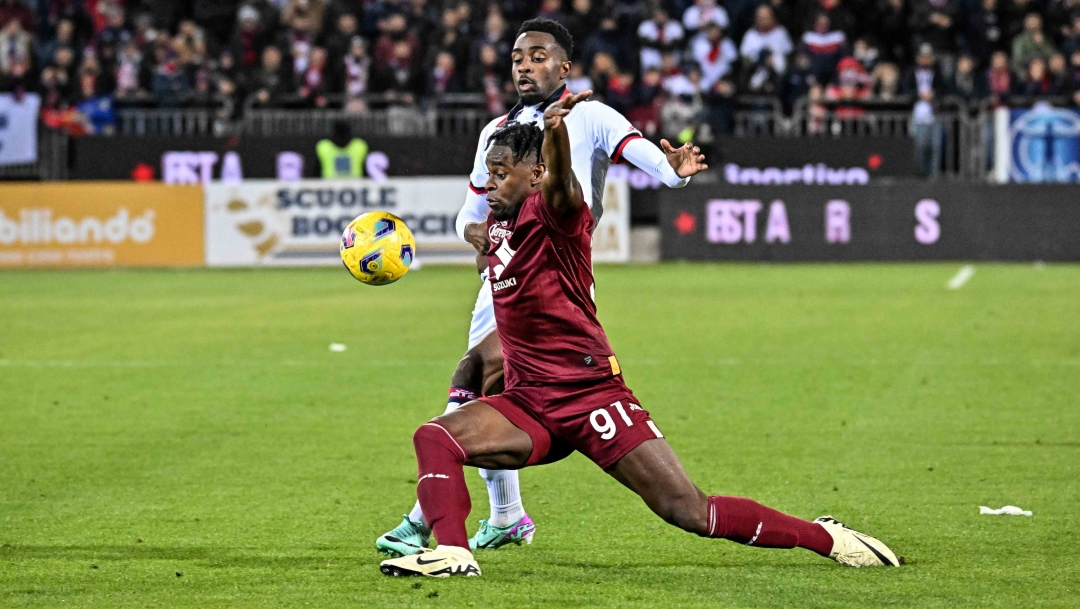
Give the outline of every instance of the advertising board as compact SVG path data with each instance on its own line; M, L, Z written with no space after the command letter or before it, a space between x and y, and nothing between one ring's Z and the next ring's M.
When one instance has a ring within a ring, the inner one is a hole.
M37 127L41 100L39 94L33 93L18 96L6 93L0 95L0 166L29 163L35 162L38 157Z
M250 180L235 184L213 183L206 185L206 263L211 266L303 265L340 265L338 250L342 231L351 220L362 213L378 210L390 212L402 218L415 236L417 244L416 259L423 263L442 262L470 263L475 260L475 250L457 237L455 222L468 187L468 177L424 178L391 178L385 181L363 180L308 180L298 181ZM626 182L610 181L605 188L605 212L594 233L594 260L602 262L623 262L629 260L629 202Z
M203 218L203 195L201 187L102 182L98 183L0 183L0 267L170 266L198 266L204 263Z
M71 178L81 180L157 180L172 183L208 183L214 181L236 182L246 179L274 179L295 180L320 177L320 163L316 151L317 137L228 137L132 136L118 135L109 137L84 137L71 140ZM470 173L476 148L476 138L364 137L369 151L363 161L365 176L375 178L415 176L458 176Z
M1026 183L1080 183L1080 110L1072 108L1057 108L1041 103L1029 109L998 108L995 115L995 176L999 182Z
M690 186L679 191L660 190L661 255L667 259L807 261L913 260L1080 260L1080 202L1075 185L1001 185L953 183L920 183L903 186L813 187Z

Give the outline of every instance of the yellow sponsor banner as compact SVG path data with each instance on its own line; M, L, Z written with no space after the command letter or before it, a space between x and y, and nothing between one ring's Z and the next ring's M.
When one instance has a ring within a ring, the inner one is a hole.
M204 264L204 198L201 186L178 186L125 182L0 183L0 268L30 267L145 266L200 266Z

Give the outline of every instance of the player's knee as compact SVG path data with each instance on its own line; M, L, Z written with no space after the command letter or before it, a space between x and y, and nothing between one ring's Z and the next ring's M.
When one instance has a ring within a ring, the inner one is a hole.
M460 455L461 460L465 459L464 450L451 431L439 423L430 422L419 426L413 435L414 448L418 453L423 449L429 449L440 445L456 458Z
M414 432L412 439L415 448L419 449L419 447L426 444L430 441L432 433L431 426L426 424L417 428Z

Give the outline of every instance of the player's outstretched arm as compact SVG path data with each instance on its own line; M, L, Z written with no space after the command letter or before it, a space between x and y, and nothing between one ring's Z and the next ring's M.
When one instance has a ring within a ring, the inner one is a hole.
M555 210L565 214L584 205L580 186L572 170L570 141L568 131L563 119L576 104L588 98L593 91L589 90L558 100L546 109L544 116L545 125L542 154L546 170L541 182L541 188L545 201Z
M674 148L666 139L662 139L660 144L668 163L680 178L688 178L708 168L700 148L689 142L678 148Z

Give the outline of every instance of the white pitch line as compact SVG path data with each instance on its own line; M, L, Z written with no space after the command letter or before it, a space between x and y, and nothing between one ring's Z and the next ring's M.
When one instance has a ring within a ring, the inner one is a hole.
M975 273L975 267L971 265L964 265L947 284L948 289L952 290L956 290L964 286L971 278Z

